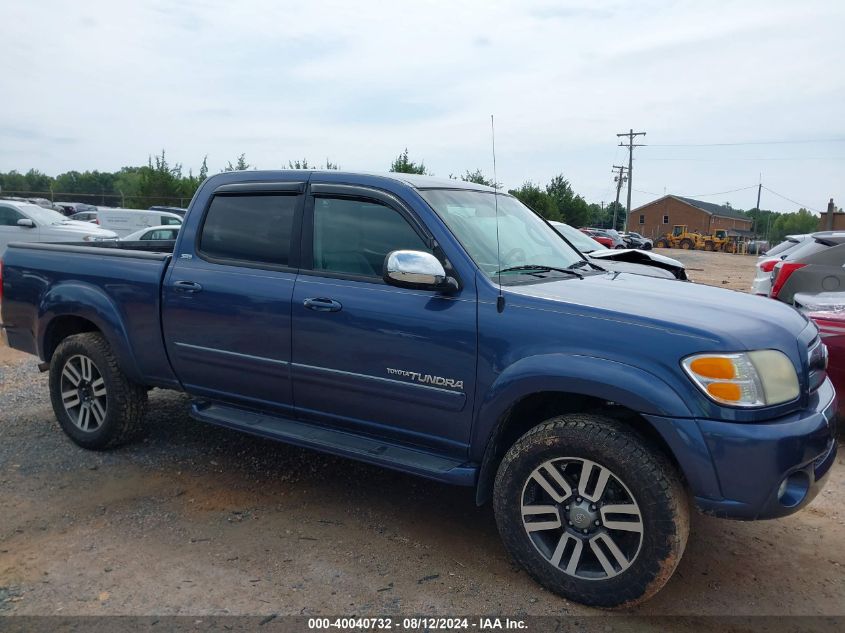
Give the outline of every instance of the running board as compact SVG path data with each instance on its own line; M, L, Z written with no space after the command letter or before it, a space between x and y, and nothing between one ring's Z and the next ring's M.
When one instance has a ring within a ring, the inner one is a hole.
M410 448L330 428L259 413L223 404L198 401L191 404L191 416L197 420L300 446L381 466L457 485L475 486L478 469L476 465Z

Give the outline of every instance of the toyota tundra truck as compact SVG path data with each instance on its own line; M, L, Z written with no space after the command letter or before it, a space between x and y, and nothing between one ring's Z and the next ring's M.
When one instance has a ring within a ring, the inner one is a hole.
M827 355L816 326L788 305L723 289L606 270L586 258L544 220L508 194L470 183L397 174L379 175L330 171L254 171L217 174L200 185L175 242L10 244L2 264L2 326L8 346L40 357L58 424L73 442L86 449L105 450L133 439L142 427L150 388L181 390L190 396L190 415L201 421L458 485L473 486L478 504L491 502L506 550L540 585L573 601L604 607L636 604L655 594L670 578L686 546L691 508L720 517L749 520L782 517L805 507L818 493L835 459L835 392L826 374Z

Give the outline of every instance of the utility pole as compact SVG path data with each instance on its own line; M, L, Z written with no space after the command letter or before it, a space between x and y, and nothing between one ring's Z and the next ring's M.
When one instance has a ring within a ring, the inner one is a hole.
M616 137L628 137L628 141L627 144L620 141L619 145L628 148L629 153L628 172L628 181L627 200L625 220L623 226L623 232L627 230L627 223L631 208L632 171L632 164L633 148L644 145L645 144L635 144L634 141L635 137L640 135L645 136L647 132L634 132L632 128L630 128L628 133L618 133Z
M619 203L619 199L622 185L628 179L625 175L626 168L623 166L618 166L614 165L613 168L615 170L619 169L619 173L614 176L614 180L617 184L616 189L616 203L614 206L613 219L613 223L611 228L616 229L617 221L617 215Z

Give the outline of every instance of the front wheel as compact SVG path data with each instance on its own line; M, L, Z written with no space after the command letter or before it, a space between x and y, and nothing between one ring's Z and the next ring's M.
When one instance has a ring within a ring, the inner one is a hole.
M606 607L631 606L651 597L668 581L682 556L688 536L689 512L686 494L671 463L636 434L618 422L599 415L572 414L551 419L529 431L510 448L499 467L494 488L494 508L499 531L510 554L544 587L566 598L591 606Z
M133 382L122 372L108 343L100 333L85 333L67 337L58 347L52 356L50 370L50 392L53 409L61 428L77 444L87 449L102 450L122 444L134 438L140 430L147 404L147 393L144 387Z

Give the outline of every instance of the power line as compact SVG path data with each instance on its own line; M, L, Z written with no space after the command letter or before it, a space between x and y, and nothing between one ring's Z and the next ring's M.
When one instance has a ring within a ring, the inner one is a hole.
M703 194L692 194L686 197L694 198L699 197L706 197L725 194L731 193L757 188L759 185L751 185L751 186L734 189L725 191Z
M763 185L762 188L775 195L781 198L806 209L819 213L823 213L822 212L810 206L794 200L783 195Z
M717 158L672 157L649 157L636 159L639 161L688 161L711 162L724 162L741 160L758 161L783 160L788 161L815 160L845 160L845 156L831 156L825 157L817 156L815 157L733 157L727 158L723 157Z
M801 144L828 143L836 143L845 142L845 138L833 138L831 139L812 139L790 140L775 140L753 141L730 142L712 143L687 143L665 144L651 144L650 147L711 147L732 146L755 145Z

